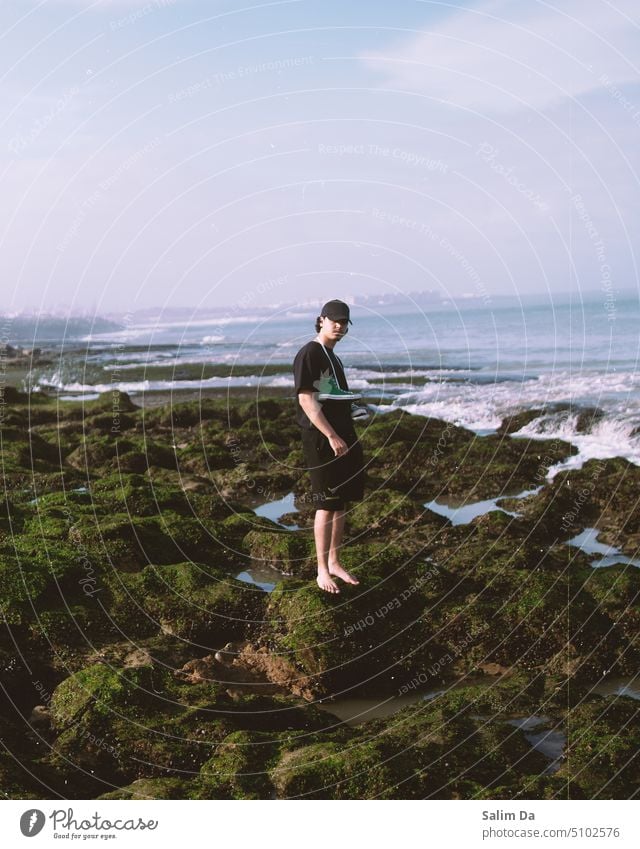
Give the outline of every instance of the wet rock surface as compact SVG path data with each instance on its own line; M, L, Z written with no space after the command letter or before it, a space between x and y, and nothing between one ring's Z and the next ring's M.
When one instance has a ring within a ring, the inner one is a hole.
M342 562L361 582L333 596L320 592L314 580L313 512L303 499L308 487L290 400L274 398L230 405L213 399L141 409L124 393L64 405L5 387L1 430L5 497L0 504L0 599L4 623L0 634L1 734L0 789L11 798L171 799L176 798L630 798L638 785L638 702L628 696L596 696L592 686L606 676L636 675L640 662L640 569L627 563L595 569L586 553L565 543L584 528L597 528L601 540L633 558L640 541L640 469L622 460L593 461L546 479L549 468L570 458L576 449L560 441L512 438L533 416L515 416L493 436L482 437L450 424L393 410L356 425L369 462L365 500L349 510ZM331 714L332 706L351 698L398 705L398 710L354 726ZM500 507L459 525L423 506L430 501L468 503L501 497ZM280 578L273 592L233 577L254 567L270 568ZM255 514L255 505L277 501L290 492L298 498L273 519ZM586 429L599 412L584 413ZM529 498L509 497L539 487Z

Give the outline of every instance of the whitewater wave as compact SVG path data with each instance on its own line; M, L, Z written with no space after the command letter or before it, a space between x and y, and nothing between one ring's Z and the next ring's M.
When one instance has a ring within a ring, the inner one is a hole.
M265 384L265 380L257 375L234 377L213 377L206 379L180 380L166 380L116 381L106 384L87 384L79 382L66 382L54 375L50 377L40 377L33 389L54 389L62 392L85 393L97 393L101 394L118 390L132 395L152 391L176 391L186 389L218 388L235 387L252 387Z
M569 442L578 448L578 454L572 456L550 468L547 477L551 481L560 471L578 469L589 459L608 459L614 457L622 457L634 464L640 466L640 438L637 415L611 414L591 421L586 432L580 427L578 414L557 413L539 417L533 420L511 436L518 437L527 437L533 439L559 439Z
M511 436L518 438L543 439L561 439L577 447L579 453L552 467L548 476L551 480L560 470L580 468L588 459L624 458L640 466L640 435L636 432L640 425L640 400L638 396L639 374L629 371L617 373L597 372L576 374L561 372L523 380L488 383L453 383L444 381L437 384L428 384L416 391L402 395L392 404L380 408L380 413L402 408L410 413L442 419L482 434L495 432L504 420L521 411L565 404L573 409L540 415ZM580 424L579 412L586 407L597 407L603 414L590 420L586 428Z

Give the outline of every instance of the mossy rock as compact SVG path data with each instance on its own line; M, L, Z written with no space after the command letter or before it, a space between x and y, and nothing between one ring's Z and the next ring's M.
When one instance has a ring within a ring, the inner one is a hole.
M145 410L143 416L146 427L159 426L172 429L179 428L194 427L203 422L216 421L224 425L228 419L229 413L226 402L214 399L203 399L197 402L192 401L172 403L150 410Z
M536 569L526 571L500 565L483 564L472 578L464 584L466 596L457 597L433 612L432 625L446 646L464 646L461 657L469 668L480 663L494 662L504 666L515 666L524 670L536 668L586 675L608 668L620 669L616 661L629 647L626 639L596 602L568 572L563 576ZM598 652L593 652L593 644L598 644Z
M101 413L133 413L140 412L140 408L133 402L128 392L115 388L110 391L101 394L99 398L74 405L76 413L79 408L83 413L84 417L89 417Z
M167 510L159 517L134 517L124 513L116 513L95 519L82 517L69 529L69 539L98 561L110 563L113 568L125 571L136 571L151 563L165 564L181 562L188 558L203 560L210 558L220 559L223 554L223 546L217 534L217 525L209 523L209 528L196 519L178 515Z
M413 527L426 513L424 507L401 493L390 490L378 490L367 494L364 500L353 505L348 515L348 525L350 534L363 533L373 534L386 533L390 530L402 530Z
M635 566L627 564L619 564L614 566L601 568L589 568L585 573L584 587L596 601L599 607L614 621L636 651L640 651L640 570Z
M26 764L23 766L21 762L5 751L0 753L0 798L4 800L31 799L41 799L44 794L44 788L28 774Z
M105 664L97 663L78 672L66 679L56 688L51 701L51 714L57 728L62 729L72 724L85 722L85 718L89 713L93 716L108 717L116 713L126 713L133 716L140 715L142 708L153 703L153 682L154 672L151 667L138 667L125 670L117 670Z
M104 633L104 618L99 607L97 611L86 605L69 605L56 609L45 610L39 612L36 620L32 622L30 628L33 638L58 650L64 650L72 647L77 648L86 646L88 641L94 641L100 636L116 639L118 635L117 629L113 626ZM102 627L96 627L99 621Z
M185 516L194 515L188 498L181 488L162 485L153 485L147 477L137 474L110 475L95 482L92 488L93 500L96 509L113 513L125 512L132 516L157 516L167 510Z
M102 412L87 416L84 420L85 429L89 433L114 434L129 430L135 429L138 421L136 416L115 410L114 412Z
M299 798L312 799L356 799L393 798L397 779L376 746L355 746L346 749L343 745L327 741L285 753L278 764L271 771L270 777L278 798L285 799Z
M451 704L445 694L422 706L407 708L388 720L377 720L362 727L350 741L339 744L329 741L283 752L278 763L271 771L271 778L279 798L378 799L471 798L479 788L498 786L518 786L524 776L540 774L549 762L531 748L521 732L499 721L488 721L474 715L471 709L460 709L458 703Z
M113 800L164 800L187 799L192 798L193 790L193 782L177 778L141 778L122 788L100 795L98 799Z
M637 797L637 789L640 783L640 705L637 700L623 697L609 698L590 697L592 698L573 708L567 718L568 739L567 758L558 775L577 784L587 799L628 799Z
M122 437L117 434L101 435L85 434L83 440L66 458L67 463L78 470L97 477L96 472L101 470L106 472L143 473L152 465L170 469L176 468L177 462L174 450L170 446L145 438L134 436Z
M257 696L231 697L225 693L226 684L210 682L194 685L177 683L166 671L150 666L119 670L102 664L80 671L57 687L51 702L57 735L50 761L62 770L69 759L76 766L90 770L103 780L124 784L140 778L181 778L197 774L203 764L212 757L219 744L234 731L263 729L272 725L278 731L302 731L309 724L307 711L296 706L289 700Z
M2 743L0 750L0 798L4 800L9 799L42 799L52 784L49 769L33 769L33 761L40 753L26 732L28 727L23 719L17 715L14 708L5 709L2 704L3 709L0 718L0 739Z
M22 392L14 386L8 385L2 385L0 389L0 399L6 404L28 404L32 395Z
M367 428L361 439L366 452L372 461L369 471L371 486L383 489L388 487L426 500L439 496L471 496L476 500L496 496L502 493L532 487L549 467L577 450L569 444L558 441L544 440L533 443L496 436L478 437L470 431L439 420L410 415L401 410L381 417Z
M402 443L408 449L419 444L427 444L436 445L444 438L448 446L457 445L464 445L474 438L473 432L438 419L425 417L412 414L404 410L395 410L378 417L367 426L361 437L364 448L374 450L397 443Z
M67 463L78 470L87 473L87 476L94 475L96 471L108 465L112 459L117 457L119 452L125 453L133 448L133 444L129 441L110 436L100 436L85 434L80 443L66 458Z
M215 744L230 730L228 724L208 713L196 708L181 703L179 690L166 671L146 666L120 670L100 663L73 674L56 688L51 703L51 711L58 734L53 747L50 762L61 770L68 769L68 763L91 772L103 780L120 784L141 777L172 777L173 768L179 773L191 769L195 772L211 753ZM209 703L213 708L222 687L210 683L206 689Z
M241 512L235 512L223 521L220 526L220 533L222 538L227 546L234 549L240 553L243 549L243 541L248 534L253 531L258 531L263 529L272 530L277 527L274 523L269 520L258 516L244 507Z
M278 585L270 596L267 610L268 624L262 637L267 645L288 657L305 675L310 676L320 692L334 693L343 689L378 692L397 689L399 677L408 677L443 654L443 648L433 637L433 633L423 615L425 604L432 604L446 584L446 574L433 569L424 559L409 559L400 547L372 544L345 548L342 558L345 567L360 579L358 587L341 583L341 593L337 595L319 592L315 582L306 585L290 582Z
M287 735L281 733L246 731L238 731L228 736L218 747L214 756L201 767L198 785L198 798L207 799L263 799L273 797L274 789L268 773L278 760L282 741Z
M201 476L209 476L211 472L216 471L235 469L236 461L232 452L220 441L209 441L203 445L199 440L195 440L179 453L179 468L185 471L197 474Z
M233 578L218 569L188 562L163 566L151 565L137 574L124 574L109 580L110 598L107 603L110 617L129 636L150 636L162 629L180 638L196 641L205 648L215 648L230 639L246 638L262 620L265 601L265 594Z
M59 447L46 441L36 433L30 433L20 428L1 427L3 459L14 463L19 468L36 471L48 471L56 468L60 468L63 463L60 452Z
M34 617L34 610L42 610L60 603L61 597L81 597L83 586L80 582L86 574L78 557L78 550L71 544L54 540L46 541L27 535L14 537L11 545L0 547L0 579L3 589L0 606L6 621L13 624L31 621Z
M602 532L602 539L621 548L630 556L636 556L640 535L640 469L622 457L604 460L592 459L585 463L580 469L560 472L535 499L528 499L522 502L522 510L531 521L540 525L551 540L565 541L586 527L595 526Z
M286 531L268 531L252 530L243 539L243 549L247 551L252 561L256 561L260 566L269 566L287 575L298 575L309 572L308 559L314 552L313 542L309 537Z

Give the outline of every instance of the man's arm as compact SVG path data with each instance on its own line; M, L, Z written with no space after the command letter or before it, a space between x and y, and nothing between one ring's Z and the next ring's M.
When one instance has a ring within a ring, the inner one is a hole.
M298 393L299 402L301 407L314 426L326 436L336 456L346 453L348 449L346 442L339 436L330 424L322 411L322 405L317 399L317 392L310 390L300 390Z

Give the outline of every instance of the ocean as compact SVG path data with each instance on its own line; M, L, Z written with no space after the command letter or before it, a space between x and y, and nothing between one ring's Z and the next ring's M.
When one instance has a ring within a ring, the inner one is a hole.
M505 418L522 411L539 410L513 437L560 438L575 444L580 451L561 468L577 468L590 458L623 457L640 466L640 376L638 371L640 311L637 297L597 293L590 296L471 299L425 307L416 305L352 307L353 327L335 349L345 364L348 380L381 415L396 408L456 423L481 435L495 432ZM39 322L37 335L15 340L24 345L37 343L48 349L50 362L33 368L21 385L27 391L56 393L60 399L90 398L118 387L140 404L148 392L234 387L293 388L291 365L297 349L314 336L315 310L292 307L244 314L209 316L166 313L121 321L120 327L99 332L47 333L47 319ZM579 416L596 408L596 415Z

